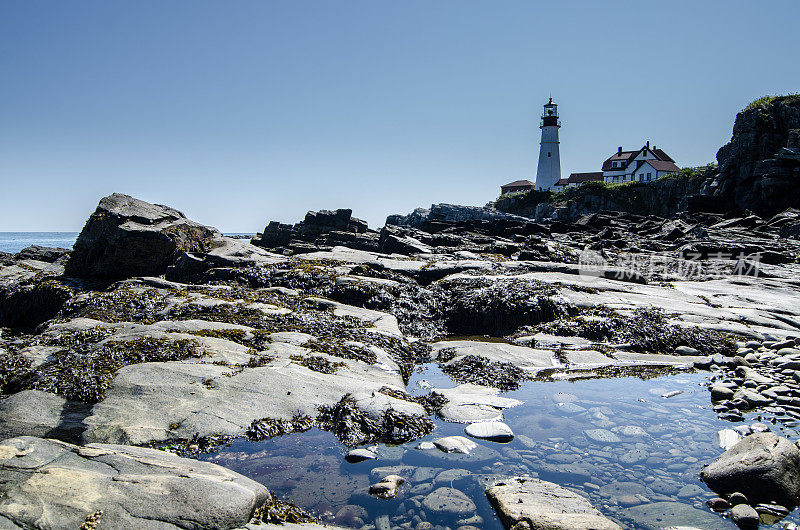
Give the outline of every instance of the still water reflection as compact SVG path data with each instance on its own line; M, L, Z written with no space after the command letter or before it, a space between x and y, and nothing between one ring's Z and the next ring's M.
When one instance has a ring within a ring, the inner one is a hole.
M415 450L417 442L395 447L378 446L379 460L348 465L342 457L348 451L331 434L316 430L255 443L241 440L205 458L230 468L265 484L271 491L318 515L321 519L346 526L372 528L502 528L484 495L485 484L500 476L530 474L581 492L604 514L627 528L736 528L732 523L705 508L705 501L714 496L697 477L701 466L723 452L714 441L715 432L733 425L718 419L711 409L708 391L703 385L708 374L689 373L644 380L631 377L570 382L530 382L504 396L520 399L524 404L505 411L505 421L517 435L508 445L481 441L470 455ZM367 495L368 487L390 471L409 478L396 499L378 500ZM423 379L438 388L455 385L432 364L415 373L407 389L412 393L424 393L417 383ZM438 421L436 430L422 441L449 435L463 435L463 425ZM794 441L798 433L770 425ZM796 511L774 527L798 519ZM751 414L748 422L761 418Z

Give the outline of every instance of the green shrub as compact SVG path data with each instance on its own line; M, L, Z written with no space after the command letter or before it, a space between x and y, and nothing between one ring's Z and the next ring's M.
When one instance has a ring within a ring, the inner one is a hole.
M800 102L800 93L795 93L795 94L763 96L749 103L743 110L746 111L752 110L761 107L766 107L776 101L788 100L790 102Z

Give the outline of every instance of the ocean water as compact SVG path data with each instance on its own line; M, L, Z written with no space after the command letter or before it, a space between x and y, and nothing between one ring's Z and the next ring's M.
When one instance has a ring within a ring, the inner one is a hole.
M72 248L78 234L77 232L0 232L0 252L15 253L31 245L36 245L49 247Z
M29 246L34 245L72 249L79 232L0 232L0 252L15 253ZM225 236L247 239L254 236L254 233L230 233Z
M718 418L711 406L708 390L704 386L708 374L687 373L644 380L632 377L590 380L524 383L519 390L503 394L523 401L523 405L505 410L505 420L517 436L509 445L475 440L479 447L470 455L445 454L435 450L415 450L418 441L396 446L379 445L378 460L349 465L343 458L347 450L332 434L318 430L286 435L261 442L237 441L202 459L222 464L266 485L279 497L288 499L328 521L355 528L415 527L421 519L451 530L465 525L492 530L503 528L484 495L484 485L495 477L533 474L583 494L602 512L628 529L651 530L673 527L736 529L732 522L710 512L704 502L715 496L698 478L700 468L723 452L715 442L716 431L734 426ZM434 488L454 488L471 499L476 506L462 514L438 513L427 508L424 499ZM378 500L366 494L370 484L392 471L411 478L396 499ZM407 391L424 393L416 383L423 379L440 388L456 384L433 365L424 366L412 377ZM464 434L462 425L437 421L435 432L421 440ZM778 423L769 426L780 434L797 440L795 427ZM617 434L609 443L593 440L589 435L600 429ZM796 511L773 527L799 520ZM747 422L760 420L758 413L747 413ZM661 397L670 391L681 391L672 398ZM377 468L399 466L389 471Z

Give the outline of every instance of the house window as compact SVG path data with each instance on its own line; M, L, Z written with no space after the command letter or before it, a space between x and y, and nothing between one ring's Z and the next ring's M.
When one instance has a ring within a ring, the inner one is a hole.
M548 157L551 157L551 152L548 152Z
M652 177L652 173L650 172L648 172L647 175L647 180L650 181Z
M619 178L618 176L614 176L613 178L613 182L619 182Z

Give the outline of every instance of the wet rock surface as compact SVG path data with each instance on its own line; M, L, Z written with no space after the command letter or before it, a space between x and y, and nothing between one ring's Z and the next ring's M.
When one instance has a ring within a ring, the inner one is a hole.
M577 494L555 484L528 477L518 477L497 484L487 489L486 494L503 522L506 528L512 528L521 523L525 523L533 530L543 529L565 530L579 528L586 528L616 530L621 529L617 524L607 519L584 498Z
M729 494L739 492L745 495L750 502L774 502L787 506L796 506L800 498L800 451L794 443L771 432L751 434L747 436L702 470L701 477L715 492L722 494Z
M183 458L157 450L125 446L94 444L81 447L50 440L31 437L9 438L0 443L0 480L3 485L3 496L0 500L0 512L7 527L79 528L90 518L109 528L134 528L152 525L161 528L186 528L186 520L201 528L235 528L247 524L258 507L270 499L270 493L265 487L252 480L216 465ZM169 492L169 495L158 495L160 501L154 502L155 492Z

